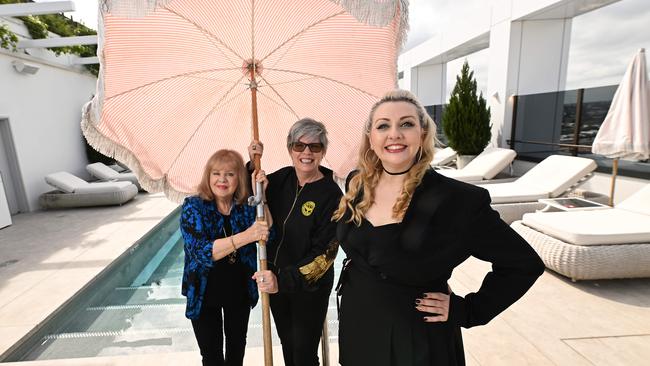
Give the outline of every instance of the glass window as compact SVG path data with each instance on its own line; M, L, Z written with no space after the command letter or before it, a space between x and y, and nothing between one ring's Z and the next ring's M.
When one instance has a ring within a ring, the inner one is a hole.
M597 133L607 114L617 87L617 85L584 89L580 111L580 121L576 117L579 90L573 90L525 95L518 96L516 109L514 113L516 120L514 125L515 147L519 159L539 161L553 154L567 154L588 157L594 159L598 164L598 171L611 173L612 159L592 154L589 148L579 148L559 145L576 145L591 146ZM629 176L650 179L650 162L633 162L620 160L619 165L619 174Z

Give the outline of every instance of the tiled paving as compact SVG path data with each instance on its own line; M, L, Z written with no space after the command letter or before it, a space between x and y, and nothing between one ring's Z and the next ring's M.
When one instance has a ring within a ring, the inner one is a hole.
M463 331L468 365L647 365L650 351L650 279L573 282L548 270L525 297L486 326ZM157 223L176 207L162 196L141 194L136 200L121 207L50 211L14 216L14 225L0 231L0 353L5 352L19 339L43 322L48 316ZM156 353L14 363L18 365L184 365L200 364L199 352L195 351ZM489 270L489 264L471 258L455 271L450 285L456 293L463 294L479 288L484 274ZM259 337L259 305L252 317L245 365L263 365ZM336 365L338 356L335 304L332 300L330 312L330 365ZM274 365L282 365L281 352L275 338ZM193 335L180 331L192 349ZM138 302L138 292L134 290L129 301Z

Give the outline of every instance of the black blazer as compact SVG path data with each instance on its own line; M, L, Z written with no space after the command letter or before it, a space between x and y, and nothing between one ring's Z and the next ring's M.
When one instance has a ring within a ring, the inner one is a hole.
M433 291L447 291L446 284L454 268L471 256L492 263L492 271L486 275L479 290L463 297L452 294L448 321L458 326L467 327L485 324L521 297L544 271L543 262L527 242L508 226L491 207L489 193L485 189L443 176L430 169L414 192L413 197L402 222L403 229L398 248L390 261L373 269L379 274L378 279L411 286L430 288L432 284L440 284ZM337 229L337 236L352 263L365 263L365 259L360 257L356 251L346 249L345 238L352 224L346 224L341 219Z

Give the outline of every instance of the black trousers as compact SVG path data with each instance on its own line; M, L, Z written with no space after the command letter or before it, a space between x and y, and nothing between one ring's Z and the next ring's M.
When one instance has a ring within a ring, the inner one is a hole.
M202 357L202 365L207 366L242 366L243 362L246 344L246 338L248 323L250 312L250 307L247 301L230 304L222 304L214 306L203 306L201 312L199 319L191 321L193 328ZM224 332L226 341L225 358L223 351Z
M322 333L323 325L327 312L329 295L331 291L331 285L323 286L314 292L299 292L285 295L281 293L270 295L270 304L278 335L281 341L284 361L285 366L319 366L318 349L319 343Z

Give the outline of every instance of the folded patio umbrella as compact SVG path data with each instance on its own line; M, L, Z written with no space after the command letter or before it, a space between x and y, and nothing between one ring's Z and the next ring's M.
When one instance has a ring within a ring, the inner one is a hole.
M647 160L650 156L650 88L646 68L645 49L640 49L628 67L624 76L614 96L609 110L603 123L599 129L592 146L592 153L603 155L613 159L612 179L610 191L610 206L613 205L615 182L619 159L636 161L641 160Z

